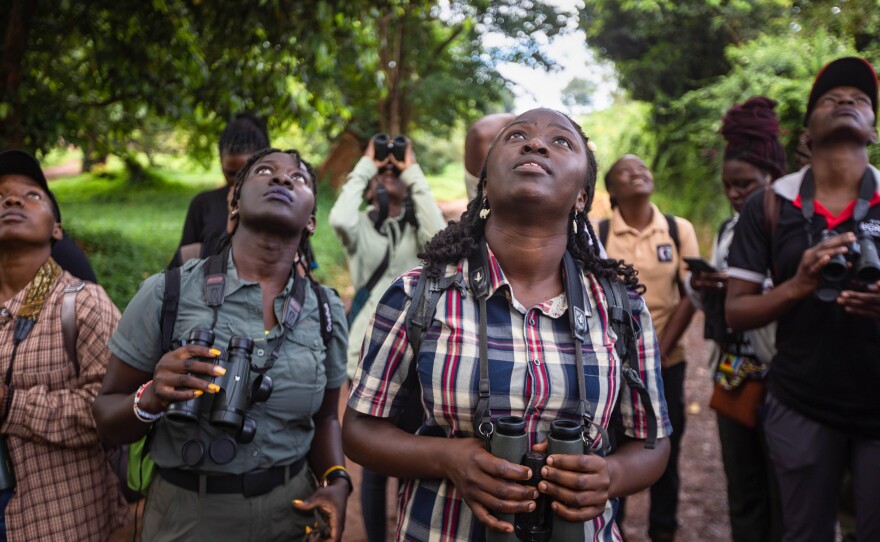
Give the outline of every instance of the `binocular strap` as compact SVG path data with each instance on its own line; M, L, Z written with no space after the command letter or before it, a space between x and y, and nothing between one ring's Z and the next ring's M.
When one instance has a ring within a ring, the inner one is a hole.
M812 222L815 211L815 184L812 167L805 172L800 188L801 208L802 214L806 222L805 226L809 247L813 247ZM857 230L859 224L865 217L870 207L870 202L875 192L876 182L871 168L867 167L860 182L858 196L853 212L853 218Z

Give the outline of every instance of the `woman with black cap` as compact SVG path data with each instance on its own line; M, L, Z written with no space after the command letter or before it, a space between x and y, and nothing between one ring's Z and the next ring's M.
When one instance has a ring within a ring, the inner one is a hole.
M732 333L728 330L724 314L724 299L727 287L728 252L741 211L748 196L785 174L786 168L785 150L778 138L779 125L774 109L776 102L766 97L754 97L729 109L723 117L721 133L726 141L722 173L724 193L736 213L723 222L716 237L710 262L717 272L702 272L693 268L685 282L694 304L705 311L706 336L710 341L709 363L714 372L715 394L710 405L718 410L718 427L726 479L732 538L735 542L768 542L781 539L781 514L778 491L769 461L757 410L763 400L764 381L773 355L775 325L751 332ZM722 401L727 397L737 397L737 401Z
M730 250L726 312L729 325L735 329L756 328L777 320L776 354L770 367L764 430L782 496L785 541L834 541L839 489L844 468L852 468L858 540L880 540L880 404L875 397L880 375L880 266L876 253L880 234L880 171L869 164L867 146L876 142L877 78L872 66L862 58L849 57L833 61L819 72L808 99L804 131L811 154L811 164L794 174L783 177L766 189L772 193L752 196L743 209ZM762 287L768 268L773 271L775 287L765 294Z

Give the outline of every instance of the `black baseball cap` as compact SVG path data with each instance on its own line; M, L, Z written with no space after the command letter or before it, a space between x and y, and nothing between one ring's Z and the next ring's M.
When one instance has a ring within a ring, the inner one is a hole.
M21 150L13 149L0 152L0 176L12 174L24 175L34 180L46 193L51 201L56 222L61 222L61 214L60 209L52 191L49 189L47 181L38 161L33 155Z
M818 74L811 90L804 119L804 126L806 126L815 104L822 95L834 88L842 86L850 86L862 90L871 100L876 122L878 103L878 78L873 66L867 60L857 57L844 57L828 63Z

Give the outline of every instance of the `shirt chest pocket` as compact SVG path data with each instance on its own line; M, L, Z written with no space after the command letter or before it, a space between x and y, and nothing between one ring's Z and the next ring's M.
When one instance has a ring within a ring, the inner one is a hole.
M324 361L326 351L317 323L307 321L302 323L285 339L285 343L272 371L269 373L273 380L273 392L265 406L268 414L281 420L286 423L300 424L310 420L322 403L326 382L326 375Z

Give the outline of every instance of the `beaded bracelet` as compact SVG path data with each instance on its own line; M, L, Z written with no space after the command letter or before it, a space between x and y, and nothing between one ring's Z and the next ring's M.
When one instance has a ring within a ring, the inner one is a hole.
M139 402L146 388L152 384L152 380L149 380L138 388L134 398L133 407L133 411L138 420L144 423L152 423L156 421L164 415L164 412L153 413L147 412L139 408Z

